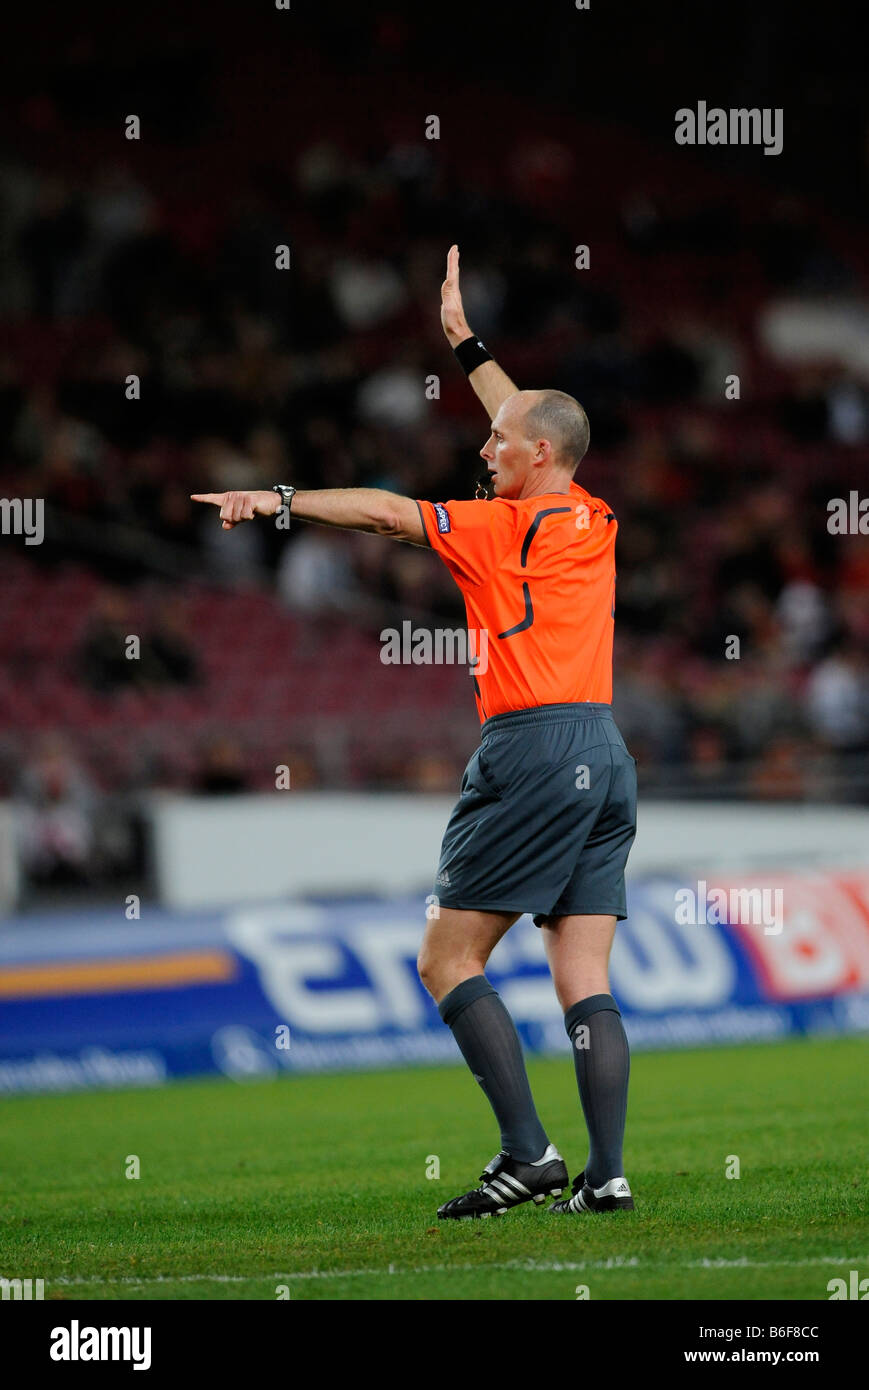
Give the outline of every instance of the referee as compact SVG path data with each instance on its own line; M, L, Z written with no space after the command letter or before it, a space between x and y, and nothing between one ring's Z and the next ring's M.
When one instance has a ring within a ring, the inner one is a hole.
M480 1175L480 1186L440 1206L440 1218L486 1218L522 1203L560 1197L569 1181L566 1165L535 1111L516 1025L483 972L493 948L523 913L530 912L543 935L548 962L569 1037L589 1140L588 1159L568 1197L551 1203L550 1212L570 1214L634 1208L622 1158L630 1055L619 1009L609 990L608 962L617 921L626 917L624 869L636 828L636 770L611 713L616 521L608 505L572 481L589 443L589 423L579 402L559 390L519 391L468 328L459 291L459 248L450 249L440 311L445 333L492 423L482 454L494 499L430 503L375 489L298 490L281 483L274 490L193 495L192 500L216 505L225 530L288 505L294 518L369 532L432 548L446 565L464 597L469 630L487 634L488 661L473 679L483 736L463 775L461 794L446 828L435 883L438 915L427 923L418 961L419 975L489 1101L500 1129L501 1149Z

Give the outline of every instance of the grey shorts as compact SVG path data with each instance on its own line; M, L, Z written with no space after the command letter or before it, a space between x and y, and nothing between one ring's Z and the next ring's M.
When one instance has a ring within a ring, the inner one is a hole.
M469 910L532 913L539 927L547 917L574 914L613 914L621 921L626 915L624 867L636 832L636 762L627 749L608 704L580 703L545 706L496 716L483 724L481 744L464 771L460 798L451 815L444 836L434 891L440 906Z

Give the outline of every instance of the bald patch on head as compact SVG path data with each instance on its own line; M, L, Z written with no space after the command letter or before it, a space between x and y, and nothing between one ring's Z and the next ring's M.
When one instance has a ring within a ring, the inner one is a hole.
M530 408L539 402L540 397L545 393L536 389L527 389L517 391L508 397L502 404L501 411L505 414L517 419L524 417Z
M575 398L564 392L551 389L519 391L506 402L522 412L523 431L529 441L548 440L551 446L553 462L573 473L588 449L590 438L589 422L583 407Z

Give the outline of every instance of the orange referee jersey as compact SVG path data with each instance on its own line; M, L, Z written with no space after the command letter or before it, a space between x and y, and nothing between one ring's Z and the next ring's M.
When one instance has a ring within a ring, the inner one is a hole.
M610 704L612 697L612 655L614 620L616 519L606 503L572 482L569 493L544 494L523 500L417 501L427 538L450 571L465 599L471 651L477 657L475 687L481 721L501 713L544 705L587 701Z

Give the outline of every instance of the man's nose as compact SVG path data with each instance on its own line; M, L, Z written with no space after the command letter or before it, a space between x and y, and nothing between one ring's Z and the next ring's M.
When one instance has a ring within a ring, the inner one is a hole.
M487 462L492 458L491 446L491 436L486 442L486 443L480 451L480 456Z

